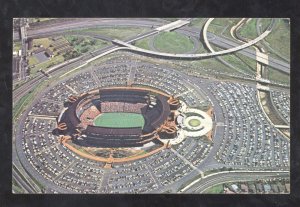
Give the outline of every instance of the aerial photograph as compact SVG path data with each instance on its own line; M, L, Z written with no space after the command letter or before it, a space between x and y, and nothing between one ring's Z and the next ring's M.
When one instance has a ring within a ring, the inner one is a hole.
M13 90L12 193L17 194L290 194L290 18L285 18L40 18L13 18L12 66Z

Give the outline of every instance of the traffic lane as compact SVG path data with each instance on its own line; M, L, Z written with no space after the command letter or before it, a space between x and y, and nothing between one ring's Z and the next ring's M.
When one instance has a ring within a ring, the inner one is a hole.
M215 42L213 41L218 41L217 45L223 44L227 45L231 45L226 47L228 48L240 45L224 38L222 38L210 33L208 33L208 37L214 37L212 41L213 44ZM289 64L283 62L269 57L270 65L271 66L279 69L283 71L288 73L289 72L288 70L283 67L285 67L289 68ZM128 21L126 22L118 20L112 20L114 21L109 20L109 22L103 22L103 21L95 22L98 23L103 25L107 24L111 26L112 23L119 26L120 25L128 24ZM143 26L141 25L148 26L153 26L152 22L148 20L147 21L143 20L144 21L128 20L131 21L136 21L128 25ZM195 31L197 35L195 36L198 36L199 31L197 30L183 30L180 28L177 30L182 31L189 32L194 35L195 35ZM249 52L253 55L248 55L248 57L255 59L256 59L255 51L248 49L247 52ZM66 29L64 25L62 25L62 30ZM89 25L87 25L80 25L85 27ZM94 21L92 25L96 25ZM27 35L30 35L30 31L29 34ZM49 36L49 31L48 34Z
M268 58L269 60L269 66L282 70L284 72L289 73L290 71L290 64L280 61L269 56ZM216 38L216 39L210 41L211 43L220 47L224 49L228 49L234 47L239 45L230 41L224 40L226 41L221 40ZM256 53L255 51L248 48L244 49L237 52L240 53L250 58L255 59L256 59Z
M115 19L113 20L104 20L99 19L98 21L91 21L93 22L87 21L71 23L60 25L53 25L50 27L39 29L34 28L34 30L28 30L28 37L34 38L35 37L46 33L51 34L53 34L59 31L74 29L78 29L90 27L95 26L109 27L120 26L132 26L139 27L143 26L148 27L155 27L163 25L163 23L160 23L156 21L151 21L151 19L147 20L128 19L126 20Z
M207 189L211 187L216 185L216 184L229 182L234 181L232 182L243 181L252 181L264 179L281 178L281 176L274 175L274 176L262 176L253 175L255 176L247 175L249 176L243 175L245 176L237 175L231 175L229 176L220 178L216 178L207 182L204 184L195 189L194 193L202 193ZM287 177L289 176L284 176Z
M32 89L37 83L47 79L48 78L41 74L36 78L32 80L16 90L13 94L13 98L14 102L18 101L24 94ZM72 63L72 67L77 67L74 65L79 63L79 65L80 65L82 61L87 60L93 57L101 54L110 50L111 49L117 48L118 47L113 45L103 48L102 48L93 52L87 53L89 54L84 54L81 58L76 61ZM127 42L142 38L146 35L148 35L152 33L154 34L154 32L152 29L151 31L144 33L132 38L127 40ZM48 73L50 74L55 75L58 68L57 69L50 72ZM66 68L63 68L59 71L64 70L70 68L70 65L67 65Z
M207 32L207 36L209 40L209 42L213 42L212 43L215 41L221 42L225 44L232 46L230 47L235 47L240 45L240 43L235 41L234 39L231 39L224 37L219 36L214 34L210 32ZM195 34L199 36L199 29L196 29L192 27L188 27L190 28L180 28L177 30L183 30L183 29L191 35L195 35ZM269 57L269 61L273 62L286 67L290 68L290 64L280 60L276 59L272 57ZM242 49L248 52L252 53L255 55L256 51L249 48L245 48L247 49Z
M31 188L20 176L16 173L14 169L12 170L13 174L13 177L18 184L29 193L34 193L36 192L32 189Z
M254 172L248 171L250 172L229 172L225 174L216 174L206 178L204 178L192 186L186 191L183 193L190 193L203 191L205 187L210 187L219 183L224 182L234 181L235 182L238 178L246 180L250 180L263 179L268 179L276 177L280 178L283 177L289 177L289 173L287 172L263 172L265 171L259 172Z
M112 24L116 26L120 26L120 25L124 26L128 26L132 25L137 26L152 26L157 22L150 19L146 20L139 20L139 21L135 19L134 20L130 19L125 20L115 20L117 19L104 20L98 19L100 20L95 20L91 22L87 21L94 26L100 24L106 26L104 25L112 26ZM234 41L219 37L213 34L208 32L208 37L213 39L212 41L217 39L219 41L229 44L233 47L237 46L240 44L234 42ZM184 28L180 28L177 30L184 32L188 32L192 34L197 36L198 38L199 30L195 29L183 27ZM283 62L270 57L270 61L280 65L282 65L289 68L289 64ZM91 25L82 24L85 22L77 22L79 23L75 23L74 27L79 26L77 25L86 27ZM69 28L69 23L66 27L66 25L60 25L60 26L62 30ZM55 30L56 26L52 26L54 27L41 29L43 30L48 29ZM254 55L255 55L255 51L249 49ZM158 25L164 24L162 23L158 23ZM30 31L28 31L28 35L30 35ZM38 33L40 32L35 32Z

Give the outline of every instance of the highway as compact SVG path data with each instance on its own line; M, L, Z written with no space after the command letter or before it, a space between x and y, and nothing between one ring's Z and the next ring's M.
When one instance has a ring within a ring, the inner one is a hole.
M30 193L34 193L36 192L34 188L31 185L25 177L24 179L24 175L22 175L20 171L18 169L14 164L13 162L12 175L17 184L23 188L26 192Z
M162 21L159 21L151 19L143 19L139 20L135 19L114 19L94 20L84 20L80 20L82 21L76 20L73 24L72 22L67 25L68 26L58 23L48 28L43 28L28 30L28 36L33 38L47 36L62 33L73 28L88 28L92 26L97 27L128 26L149 27L155 27L163 25ZM210 42L215 45L222 48L227 49L240 46L239 44L230 39L225 38L217 36L211 33L207 32L207 37ZM270 66L276 69L278 69L284 72L289 73L290 68L290 64L274 58L269 57ZM188 35L192 35L198 38L200 37L200 33L199 28L189 27L185 26L177 30L180 32L186 33ZM254 49L246 48L239 51L238 52L250 58L256 60L256 54Z
M87 19L84 19L80 20L76 20L73 22L68 22L68 24L60 23L55 24L50 27L34 28L28 30L28 38L34 38L38 37L49 36L67 31L74 30L84 29L96 27L98 28L105 27L110 27L112 28L122 26L131 27L129 26L136 27L148 27L146 28L157 27L163 25L164 23L160 21L154 20L155 21L151 20L129 19L95 19L91 20Z
M172 58L187 58L191 59L202 58L212 57L220 55L223 55L235 52L243 49L253 45L267 36L267 35L271 32L267 30L258 37L253 40L249 41L249 42L239 46L225 50L212 52L211 53L191 54L175 54L167 53L152 51L144 49L134 46L122 41L118 40L113 40L114 43L128 47L131 51L132 50L139 52L157 56L161 57Z
M63 24L58 24L58 26L52 25L54 26L36 30L29 30L27 33L27 37L40 37L40 35L47 34L48 36L57 32L57 31L64 31L73 27L85 27L93 25L93 26L101 24L102 26L108 25L117 25L119 26L124 24L128 26L129 25L138 25L151 26L155 25L156 21L142 20L131 19L121 20L108 19L108 20L97 21L93 20L75 22L67 25ZM60 69L63 71L67 70L71 68L77 67L83 62L94 57L117 47L115 46L109 46L84 55L79 59L75 61L68 65L62 67L58 67L54 70L50 70L49 74L50 73L55 74L58 69ZM18 101L23 95L32 89L34 85L38 83L47 79L46 75L40 74L28 82L27 82L22 86L14 91L13 96L14 102ZM224 38L217 38L215 35L214 41L218 40L219 45L227 45L227 47L231 48L231 52L233 51L231 45L237 46L235 50L240 52L245 55L256 59L255 51L249 49L243 49L245 45L240 48L238 44L228 40L224 41ZM142 34L141 34L134 38L129 39L124 43L129 45L130 49L138 51L145 52L145 50L133 46L128 44L132 42L157 33L159 31L153 30ZM286 67L286 65L281 61L276 60L275 62L270 58L269 62L271 67L281 67L282 70L289 71ZM227 54L223 51L214 53L214 55ZM192 56L197 57L197 54L185 54L183 55ZM210 53L200 55L200 57L204 57L211 54ZM152 54L156 54L156 52L150 51L146 51L146 53L149 52ZM246 47L254 43L251 41ZM171 55L165 52L166 56L170 56ZM192 32L196 34L198 30ZM260 40L261 39L265 36L261 36ZM88 23L85 26L84 23ZM162 23L156 23L160 25ZM266 36L269 33L265 33ZM177 54L175 57L179 55ZM182 28L178 29L181 30ZM209 32L208 37L209 39Z
M102 35L97 35L94 37L104 39L108 41L114 41L127 47L121 48L117 46L112 45L95 51L90 53L85 54L82 56L73 60L68 61L58 66L55 66L49 69L48 69L47 73L54 76L60 73L62 74L72 69L80 67L87 64L95 59L120 49L124 49L136 51L150 54L154 55L170 57L183 57L194 58L216 56L238 51L246 54L251 55L253 50L247 49L247 53L245 48L250 46L254 44L262 39L268 35L270 31L265 31L262 35L255 39L249 42L242 45L235 43L237 47L231 47L227 50L219 51L213 51L212 53L194 54L176 54L160 53L152 51L147 51L129 44L131 42L159 33L155 29L144 33L137 36L121 42L117 40L112 40L112 39ZM266 177L275 176L279 173L280 176L288 176L288 172L254 172L250 174L245 172L231 172L229 173L213 175L209 177L205 177L198 182L185 192L203 192L208 187L224 182L240 180L248 180ZM34 88L37 84L42 82L48 79L45 75L40 73L36 77L31 79L23 85L16 89L13 94L13 99L15 103L24 95ZM22 183L27 192L33 191L29 185ZM13 175L17 182L20 183L20 177L15 171ZM38 177L41 177L33 172L29 172ZM61 29L65 28L65 24L59 27ZM284 66L280 60L278 65ZM21 146L17 146L17 149L22 150ZM225 43L222 38L221 40L222 44L226 44ZM52 26L46 29L50 29L51 33ZM219 37L214 36L214 40ZM197 166L197 170L202 169ZM207 38L209 37L209 33L207 33ZM87 33L85 35L93 35ZM254 53L254 58L256 58L255 55L255 50ZM52 187L56 186L53 183ZM135 20L139 23L141 21ZM154 24L148 24L148 26L152 25ZM128 23L128 20L124 21ZM25 165L28 165L27 161Z
M50 68L47 72L49 75L54 75L60 72L66 71L81 66L79 65L85 64L97 58L97 56L101 56L101 54L109 53L109 51L115 51L118 47L113 45L112 46L108 46L104 48L102 48L93 52L82 55L80 58L76 58L70 62L65 62L68 64L62 64L59 66L54 66ZM21 97L34 88L34 86L41 82L49 78L45 76L46 75L40 73L35 77L32 79L28 81L23 85L16 89L13 93L13 98L15 104ZM154 34L158 32L159 31L150 31L143 34L141 34L135 37L128 40L126 41L129 43L146 37Z
M289 172L285 171L252 171L254 172L248 171L242 171L240 172L236 171L232 171L230 172L225 172L212 174L204 177L197 182L192 185L187 189L183 188L180 192L189 193L202 193L206 190L213 186L224 183L242 181L252 181L264 179L276 178L280 178L285 177L289 178Z
M22 80L26 78L26 54L27 50L26 45L26 35L25 22L24 18L21 19L21 24L22 26L20 27L21 37L22 46L21 51L22 51L20 63L19 68L19 79Z

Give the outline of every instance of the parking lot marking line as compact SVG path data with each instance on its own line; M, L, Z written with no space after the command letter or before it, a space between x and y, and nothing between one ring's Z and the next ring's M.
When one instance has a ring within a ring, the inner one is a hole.
M102 188L109 187L109 180L112 173L110 169L106 169L103 174L100 187L98 188L102 190L104 189Z
M94 81L99 85L100 85L100 81L97 75L96 75L94 70L91 70L90 73Z
M42 115L38 115L32 114L27 116L32 117L35 119L41 119L52 120L56 120L57 116Z
M79 94L77 91L68 85L65 86L74 93L77 94Z
M127 82L127 85L132 85L132 84L134 81L134 79L136 71L137 66L133 68L131 65L130 69Z
M59 144L60 143L56 143L54 144L49 146L45 146L47 147L43 149L36 153L35 154L35 155L39 155L46 151L46 150L50 150L50 149L58 146Z
M163 187L161 183L161 182L158 181L156 176L153 175L154 172L153 171L152 167L150 166L146 163L144 165L148 171L154 181L159 187Z
M178 98L179 97L187 94L194 91L194 89L190 88L189 90L184 92L180 94L175 95L174 98Z
M42 98L41 101L43 101L56 104L59 105L61 105L62 107L63 103L61 102L60 102L46 98Z
M76 164L77 160L74 159L66 168L61 171L61 173L60 173L52 180L55 181L61 177L61 176L67 172L67 170L74 166Z
M178 157L184 161L184 163L190 165L190 167L191 167L201 174L201 177L205 176L204 175L204 173L199 169L195 166L188 160L177 152L175 149L171 148L171 152L172 150Z
M165 73L165 74L161 80L159 81L162 82L169 77L172 72L172 71L167 72L169 73Z

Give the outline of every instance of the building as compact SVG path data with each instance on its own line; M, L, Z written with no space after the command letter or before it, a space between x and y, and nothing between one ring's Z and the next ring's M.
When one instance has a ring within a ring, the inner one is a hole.
M172 98L166 94L165 94L149 89L134 87L120 87L116 88L107 88L96 90L83 94L78 97L73 96L69 97L69 101L64 105L68 105L68 109L61 114L58 120L58 134L67 135L71 136L74 142L78 141L79 137L88 143L95 146L110 147L128 147L141 146L159 137L171 138L177 136L177 129L175 126L175 111L171 109L168 101ZM142 115L145 122L143 127L131 127L127 128L105 127L94 126L88 119L82 118L83 113L87 112L91 116L94 118L96 114L112 112L132 112L132 110Z
M54 54L48 47L45 51L46 56L50 58L54 57Z

